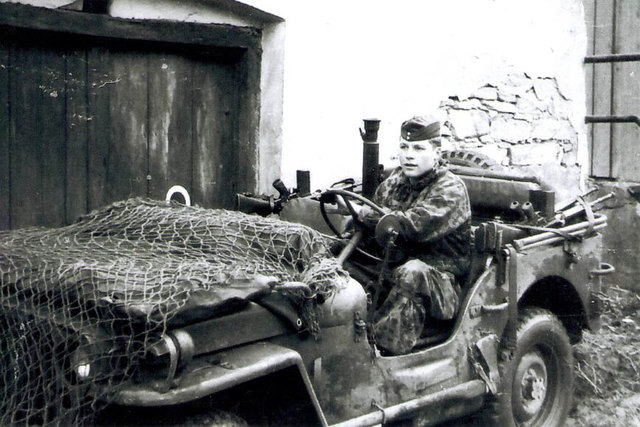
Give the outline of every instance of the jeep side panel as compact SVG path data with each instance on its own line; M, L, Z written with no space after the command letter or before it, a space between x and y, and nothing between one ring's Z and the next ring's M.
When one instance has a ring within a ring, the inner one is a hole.
M579 317L581 324L567 325L568 329L581 327L594 330L599 327L599 318L598 308L595 304L596 294L600 289L599 279L593 272L601 268L599 255L602 236L598 235L585 239L581 242L569 245L545 246L519 252L517 256L518 286L518 300L521 305L533 305L549 309L561 318L565 322L571 318Z

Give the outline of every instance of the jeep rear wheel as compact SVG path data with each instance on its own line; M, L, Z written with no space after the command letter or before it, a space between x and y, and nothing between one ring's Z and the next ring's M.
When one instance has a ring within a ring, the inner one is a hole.
M516 350L501 349L499 366L502 379L497 396L491 406L492 417L498 426L560 426L564 424L570 409L573 390L573 355L567 332L557 317L547 310L536 308L522 309L518 321Z

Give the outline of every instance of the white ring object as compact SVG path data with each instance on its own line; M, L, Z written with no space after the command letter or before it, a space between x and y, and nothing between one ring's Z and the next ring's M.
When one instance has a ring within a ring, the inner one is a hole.
M191 206L191 200L188 192L183 186L179 185L173 185L168 191L166 195L166 202L170 202L174 194L178 193L182 195L185 201L185 205L187 206Z

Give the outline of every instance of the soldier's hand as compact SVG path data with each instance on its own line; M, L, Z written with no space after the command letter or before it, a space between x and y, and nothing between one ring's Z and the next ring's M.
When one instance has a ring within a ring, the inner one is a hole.
M359 219L362 220L373 217L377 214L373 210L373 209L366 205L363 205L360 209L358 215Z
M377 241L382 247L386 247L390 242L395 242L402 230L400 219L396 215L392 214L387 214L381 218L378 222L376 226L375 232L375 236Z
M358 215L358 219L364 226L372 231L375 229L377 223L380 218L380 214L368 206L364 204L361 208Z

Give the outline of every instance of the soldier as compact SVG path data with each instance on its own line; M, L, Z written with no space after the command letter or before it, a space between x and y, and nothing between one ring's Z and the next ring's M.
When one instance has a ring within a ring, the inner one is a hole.
M460 178L450 172L440 156L440 122L431 116L412 117L402 124L399 151L400 165L377 189L372 200L387 212L383 217L366 207L360 212L360 218L366 222L379 219L376 234L383 245L393 236L398 238L410 259L392 271L391 279L393 286L387 298L374 316L374 330L378 346L391 354L402 354L410 351L420 337L427 317L444 320L452 319L456 315L459 304L460 288L459 281L467 272L470 260L470 239L471 211L466 187Z

